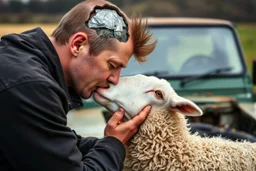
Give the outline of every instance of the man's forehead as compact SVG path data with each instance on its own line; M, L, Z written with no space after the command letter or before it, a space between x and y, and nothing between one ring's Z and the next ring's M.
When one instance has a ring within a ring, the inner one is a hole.
M116 62L118 62L123 68L127 67L129 61L133 56L133 43L130 37L129 40L126 42L117 42L116 51L114 57Z

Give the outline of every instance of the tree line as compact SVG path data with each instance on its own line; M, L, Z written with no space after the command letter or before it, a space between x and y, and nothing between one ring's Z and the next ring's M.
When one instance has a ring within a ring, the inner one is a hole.
M118 6L122 9L129 15L135 12L145 17L151 16L162 17L208 17L215 18L226 19L239 22L241 21L246 22L256 22L256 0L170 0L172 1L166 0L109 0ZM0 22L57 22L61 16L75 5L84 0L31 0L26 3L19 0L0 0Z

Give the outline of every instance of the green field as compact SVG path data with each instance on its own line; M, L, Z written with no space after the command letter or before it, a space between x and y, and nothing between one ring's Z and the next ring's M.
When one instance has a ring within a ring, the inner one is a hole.
M249 73L252 74L252 63L256 58L256 23L254 24L241 24L237 25L237 28L239 36L243 49L243 50L245 57L246 62L249 69Z
M244 51L246 57L250 57L251 58L256 57L256 24L241 24L237 26L239 36L243 47Z
M19 33L26 30L31 29L35 27L42 27L45 32L49 35L50 35L53 30L56 26L55 24L0 24L0 37L5 34L14 33Z

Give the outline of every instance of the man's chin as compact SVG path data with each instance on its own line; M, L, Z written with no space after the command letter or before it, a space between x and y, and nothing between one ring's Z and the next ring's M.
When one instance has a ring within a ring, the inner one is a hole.
M83 92L82 94L81 92L81 97L84 99L89 99L93 94L93 92Z

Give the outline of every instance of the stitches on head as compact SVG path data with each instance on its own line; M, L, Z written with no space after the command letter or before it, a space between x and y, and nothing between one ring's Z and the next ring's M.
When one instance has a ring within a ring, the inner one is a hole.
M88 28L93 29L94 29L101 38L106 39L111 38L115 38L119 40L121 42L125 42L128 40L129 36L128 29L128 25L125 20L123 15L116 9L113 7L106 5L102 7L96 6L93 11L90 15L89 19L85 24Z

